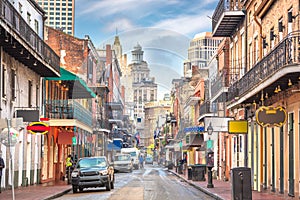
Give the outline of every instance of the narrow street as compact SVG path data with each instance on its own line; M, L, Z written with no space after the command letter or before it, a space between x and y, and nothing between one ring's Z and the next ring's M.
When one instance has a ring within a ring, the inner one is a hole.
M131 173L116 173L115 176L116 177L115 188L108 193L105 188L85 189L82 193L78 193L74 194L71 192L57 199L57 200L86 199L93 199L102 200L106 199L111 200L125 200L129 199L134 200L162 200L160 199L169 200L178 200L187 199L191 200L196 199L207 200L214 199L200 191L172 174L173 173L168 172L166 168L162 168L157 165L146 165L144 169L135 170Z

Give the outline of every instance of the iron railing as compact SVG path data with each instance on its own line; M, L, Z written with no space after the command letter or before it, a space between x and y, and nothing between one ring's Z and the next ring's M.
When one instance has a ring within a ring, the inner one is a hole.
M216 27L219 20L225 11L234 11L241 10L241 5L243 1L244 0L220 0L214 12L212 19L212 30L215 30L215 26Z
M39 36L26 22L14 7L6 0L0 0L0 20L4 22L7 25L24 40L25 43L31 48L47 63L52 66L55 71L59 72L60 70L60 59L59 57Z
M86 124L87 125L92 126L92 113L77 102L73 100L46 100L45 103L45 109L46 117L54 119L76 119Z
M205 102L204 103L200 105L199 115L201 116L209 113L212 113L212 109L211 105L209 101Z
M248 71L246 73L242 78L232 84L229 88L228 100L231 101L236 97L240 97L250 91L255 87L261 82L267 79L275 73L289 65L299 64L300 60L300 31L290 33L287 37L286 37L278 44L274 48L270 53L263 58L257 63Z
M212 81L211 90L211 96L214 97L218 94L219 90L220 92L222 88L229 87L229 76L226 69L223 69L221 75L217 77L214 81L213 83Z

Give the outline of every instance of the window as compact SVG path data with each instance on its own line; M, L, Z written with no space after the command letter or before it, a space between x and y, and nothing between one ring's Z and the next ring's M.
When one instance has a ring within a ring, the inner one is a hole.
M31 15L28 11L27 13L27 23L30 24L31 22Z
M38 35L39 33L39 22L36 20L34 20L34 25L35 31Z
M6 87L7 89L6 85L7 79L7 72L6 65L3 64L2 67L2 72L1 76L2 80L2 97L5 98L6 98L7 91Z
M22 15L23 11L23 7L21 3L19 3L19 13L21 13Z
M15 101L16 99L17 84L15 83L17 83L16 76L16 70L14 69L12 69L11 74L11 91L12 89L11 94L12 101Z
M32 107L32 82L30 79L28 82L28 107Z

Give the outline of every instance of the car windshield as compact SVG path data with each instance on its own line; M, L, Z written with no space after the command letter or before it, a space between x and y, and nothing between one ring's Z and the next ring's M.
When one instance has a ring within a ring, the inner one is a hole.
M99 167L106 167L107 163L106 165L106 160L103 158L89 158L87 159L83 159L79 160L79 162L77 164L77 168L82 168Z
M115 161L126 161L130 160L130 155L119 155L115 156Z

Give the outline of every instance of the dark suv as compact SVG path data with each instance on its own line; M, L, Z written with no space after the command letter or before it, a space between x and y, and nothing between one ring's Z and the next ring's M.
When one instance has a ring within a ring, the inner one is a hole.
M98 157L87 157L79 159L72 173L72 185L73 193L75 193L79 190L81 192L82 192L84 188L99 187L106 187L106 190L109 191L114 188L114 171L113 166L109 164L105 156L102 156Z

